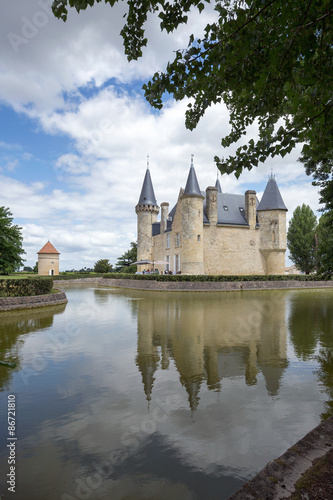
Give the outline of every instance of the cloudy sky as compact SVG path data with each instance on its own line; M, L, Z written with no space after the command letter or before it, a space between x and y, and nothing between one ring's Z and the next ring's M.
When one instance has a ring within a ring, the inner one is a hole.
M191 14L189 25L170 36L161 33L157 20L150 19L147 28L149 43L140 61L128 63L123 51L122 40L119 33L123 25L124 7L122 3L114 8L101 4L78 14L72 10L66 23L54 18L51 12L51 0L2 0L0 4L0 79L0 183L0 206L10 207L15 222L23 228L26 265L33 266L37 259L36 253L49 239L60 253L60 270L93 266L99 258L108 258L113 265L119 256L130 247L130 242L136 240L136 217L134 208L139 197L149 154L150 170L158 203L165 201L175 203L180 187L185 185L192 153L201 190L215 183L217 173L213 155L226 156L220 145L220 138L229 130L227 109L222 105L211 107L194 132L186 131L184 124L185 102L179 103L168 101L162 111L153 110L144 99L141 87L158 69L163 70L177 48L186 47L189 34L198 33L215 16L212 10ZM297 163L298 151L287 157L268 161L237 179L233 176L221 176L222 191L242 194L247 189L255 189L260 199L272 168L291 217L296 206L305 202L315 210L319 209L319 195L301 165ZM257 133L254 128L249 131L249 138Z

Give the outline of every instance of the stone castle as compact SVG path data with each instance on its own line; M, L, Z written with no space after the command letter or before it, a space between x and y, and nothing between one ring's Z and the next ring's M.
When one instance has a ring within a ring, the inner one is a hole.
M161 272L165 271L186 274L229 275L268 275L285 273L286 230L286 215L287 209L284 203L273 174L270 176L260 203L254 190L248 190L242 195L223 193L218 178L214 187L208 187L204 193L200 189L192 159L185 189L181 188L176 205L169 212L169 203L161 203L161 220L157 221L159 210L155 196L149 168L147 168L138 204L136 205L138 254L138 271L155 268Z

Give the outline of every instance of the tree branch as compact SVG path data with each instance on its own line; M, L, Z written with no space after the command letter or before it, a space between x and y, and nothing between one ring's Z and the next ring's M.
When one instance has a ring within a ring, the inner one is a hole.
M311 26L326 18L327 17L331 16L333 13L333 8L332 10L318 18L314 21L312 21L305 25L303 28L306 28Z
M282 67L286 57L294 43L294 42L301 30L304 25L307 15L309 11L310 5L311 7L312 0L310 0L307 7L302 23L299 26L294 36L291 41L287 50L284 54L284 55L279 66L279 70L277 71L280 71Z
M199 58L204 56L210 51L212 46L216 47L227 40L230 39L236 35L236 34L253 21L263 12L271 5L277 1L279 0L272 0L269 2L253 16L249 19L242 25L239 27L230 35L221 40L220 40L211 46L207 49L188 61L190 63L193 61L197 60Z

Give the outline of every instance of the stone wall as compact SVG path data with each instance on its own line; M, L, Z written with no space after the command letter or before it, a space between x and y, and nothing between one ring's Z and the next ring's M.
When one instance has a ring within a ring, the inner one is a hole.
M177 282L172 281L166 282L148 280L114 279L102 279L99 283L107 286L143 290L166 291L236 291L255 290L300 289L323 288L333 288L333 281L297 281L293 280L287 281L250 281L228 282L187 282L183 281Z
M180 190L176 211L174 215L173 225L172 226L173 230L164 233L161 227L161 234L160 234L152 238L153 242L153 260L165 260L168 255L170 264L170 270L173 271L175 267L175 256L180 254L180 265L182 268L182 223L181 212L182 202L181 200L182 190ZM155 265L155 268L161 272L165 270L165 265ZM167 245L167 235L169 235L170 241L169 247ZM177 241L176 234L179 234L179 240Z
M260 252L260 233L259 229L251 229L245 226L241 227L230 226L204 225L204 273L212 275L254 275L265 274L265 266L264 259Z
M63 304L67 302L66 294L62 291L52 294L47 294L34 296L16 297L0 297L0 311L6 311L18 309L26 309L46 306Z

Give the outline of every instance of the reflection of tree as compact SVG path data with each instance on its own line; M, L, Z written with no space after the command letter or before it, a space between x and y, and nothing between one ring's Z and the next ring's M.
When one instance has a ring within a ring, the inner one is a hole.
M294 292L291 301L289 324L290 336L297 356L305 360L311 358L320 345L320 353L316 358L321 366L317 372L319 379L327 391L331 400L326 402L327 411L321 416L325 418L333 413L333 356L332 352L333 346L333 294L331 290L317 290L311 291Z
M12 373L19 370L19 351L24 341L25 335L33 331L39 331L50 327L53 323L53 318L55 314L61 313L66 309L66 304L61 305L22 311L0 312L0 360L11 363L17 363L14 370L0 365L0 390L3 390L8 384L11 378Z
M95 302L99 304L105 304L109 301L110 295L109 291L107 290L96 288L93 289L94 294Z
M314 291L303 291L301 292L294 292L290 301L290 308L289 323L290 337L294 347L296 355L303 360L310 359L315 351L318 340L319 328L319 319L322 314L323 307L322 302L318 297Z
M330 350L326 350L322 349L317 357L320 364L320 368L316 372L318 376L319 381L323 384L329 396L330 400L325 402L326 411L321 415L321 419L325 419L333 414L333 352Z
M155 379L154 374L160 365L163 370L168 368L170 359L173 359L179 374L180 383L184 386L188 395L189 406L193 412L198 406L200 388L205 381L209 390L221 391L223 379L234 377L243 377L248 385L257 384L257 374L261 371L264 376L268 393L272 395L278 394L281 376L287 365L285 311L285 295L281 295L279 300L271 300L272 295L262 293L241 294L233 293L201 294L134 292L144 300L134 301L133 310L137 314L138 330L138 343L136 363L141 373L146 397L150 401Z

